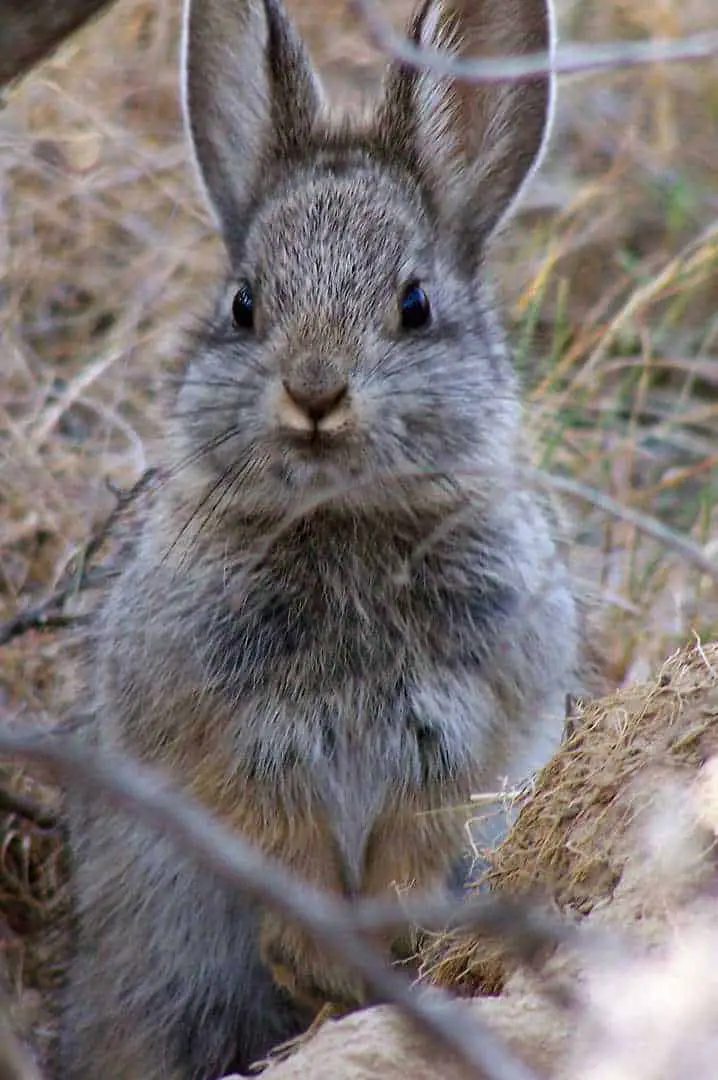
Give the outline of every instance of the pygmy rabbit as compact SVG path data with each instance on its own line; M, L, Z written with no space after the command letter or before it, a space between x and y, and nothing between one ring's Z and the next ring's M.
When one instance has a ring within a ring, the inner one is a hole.
M313 884L352 898L408 885L429 889L444 883L463 846L463 807L471 793L523 777L546 760L561 738L566 694L585 685L581 619L545 508L525 478L522 419L514 370L483 275L484 248L542 157L552 105L552 80L470 84L394 62L375 110L348 119L330 112L300 40L277 0L189 0L183 48L183 105L199 171L227 246L229 274L212 319L194 341L166 436L163 475L130 558L102 610L93 654L90 739L157 767L239 833ZM247 1065L307 1025L316 1001L362 1002L363 990L350 973L295 929L224 888L147 826L76 797L70 810L78 927L63 1020L60 1075L71 1080L207 1080ZM552 45L550 0L428 0L409 24L410 41L460 56L534 53Z

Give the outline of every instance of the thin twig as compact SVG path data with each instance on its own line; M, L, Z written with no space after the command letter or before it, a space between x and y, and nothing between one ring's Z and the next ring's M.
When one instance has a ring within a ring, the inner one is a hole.
M518 56L503 56L480 59L464 59L432 47L416 44L394 28L383 13L377 0L346 0L349 6L363 21L371 41L380 50L404 64L422 70L429 70L441 76L472 82L516 82L527 81L549 72L562 75L591 73L661 63L707 59L718 55L718 32L704 32L673 39L658 39L639 41L619 41L595 44L572 43L558 46L553 54L544 51Z
M566 477L556 475L537 468L524 468L523 472L529 482L590 502L606 514L630 524L668 549L676 552L714 581L718 581L718 562L706 555L702 548L688 537L678 533L657 519L618 502L599 490ZM411 468L346 484L333 485L305 500L296 510L286 514L264 537L244 569L245 574L262 563L277 542L300 519L323 506L377 483L398 484L409 480L423 478L428 480L469 479L479 475L477 469L444 469ZM471 489L467 495L478 500L479 492ZM460 520L459 514L450 515L451 522Z
M18 613L0 626L0 647L31 630L46 630L81 624L85 620L83 616L68 615L62 610L66 602L89 584L89 575L92 561L113 530L123 512L149 485L156 475L156 470L148 469L132 487L125 491L112 489L117 503L80 551L72 572L65 575L56 589L42 601Z
M157 469L151 468L145 471L132 487L125 490L109 485L112 492L116 499L116 505L99 528L84 547L82 554L83 569L82 573L83 579L87 571L86 568L100 549L123 513L149 486L154 480L157 474Z
M631 525L639 531L679 554L703 573L718 582L718 562L709 558L701 547L685 536L677 533L654 518L618 502L599 490L572 479L536 469L531 471L536 481L544 487L549 487L563 494L573 496L593 505L608 515Z
M106 759L68 736L35 731L23 733L0 729L0 755L15 758L19 757L51 770L64 782L105 798L119 809L133 814L173 839L200 865L232 888L239 889L301 926L311 937L353 969L378 999L392 1002L484 1080L537 1080L535 1073L516 1059L486 1025L443 991L427 987L415 988L404 974L388 965L356 929L356 917L352 905L303 883L225 828L186 795L170 791L155 772L118 758Z
M103 13L115 0L35 0L21 4L14 0L0 0L0 91L17 82L55 51L73 34Z

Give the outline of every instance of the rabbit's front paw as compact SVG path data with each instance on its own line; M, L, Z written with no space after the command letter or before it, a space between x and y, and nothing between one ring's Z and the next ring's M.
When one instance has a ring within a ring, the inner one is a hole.
M260 941L262 959L270 971L275 982L289 993L294 1000L320 1013L328 1004L336 1008L353 1007L365 1003L365 992L360 981L349 971L336 964L318 947L294 928L283 925L272 917L267 917L263 923Z

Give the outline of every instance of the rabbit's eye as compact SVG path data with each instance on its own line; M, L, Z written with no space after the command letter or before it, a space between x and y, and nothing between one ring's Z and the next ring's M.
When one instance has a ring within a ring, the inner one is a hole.
M234 323L237 328L249 330L253 329L254 321L254 311L253 296L251 288L248 282L243 282L235 294L232 303L232 314Z
M402 329L407 330L416 330L425 326L430 322L431 311L428 297L424 289L418 283L414 282L406 286L400 298L399 305Z

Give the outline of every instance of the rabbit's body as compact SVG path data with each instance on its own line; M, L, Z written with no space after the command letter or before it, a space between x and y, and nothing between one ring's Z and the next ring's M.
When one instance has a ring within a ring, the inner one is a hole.
M332 126L298 39L274 0L203 0L190 7L186 35L188 120L203 177L228 242L232 283L192 355L169 427L164 475L129 563L112 590L98 626L91 739L162 769L230 826L311 883L354 898L400 886L441 887L462 850L464 808L471 793L521 778L545 761L561 738L565 695L583 688L580 615L544 509L525 481L519 404L512 366L481 275L483 245L541 153L550 99L549 80L472 92L397 68L391 72L378 113L354 125ZM144 826L76 801L71 830L78 908L78 934L65 1011L61 1069L66 1080L211 1080L228 1067L242 1068L309 1022L308 1000L362 1001L356 979L293 928L237 898ZM550 36L545 0L425 5L412 26L415 41L468 40L488 51L545 49Z
M540 518L531 521L532 506L523 504L519 531L530 530L531 564L513 564L510 522L487 538L478 529L486 523L465 521L408 570L408 560L426 536L431 523L322 514L281 539L248 588L243 581L242 554L214 553L174 580L172 568L145 557L129 570L108 611L109 633L103 641L105 692L100 702L110 740L149 762L170 768L179 782L240 831L311 879L351 895L386 887L393 879L408 882L441 877L457 852L457 821L418 813L465 803L471 791L495 789L507 775L516 780L542 761L561 730L566 690L578 677L566 665L564 634L576 623L572 601ZM538 598L524 582L530 572L546 593ZM562 626L561 635L544 635L545 624ZM126 635L127 625L137 617L136 634Z
M576 686L578 676L567 664L566 637L576 630L573 603L542 518L528 500L517 499L514 518L488 536L486 519L465 521L413 567L414 583L407 583L407 559L427 534L429 522L323 515L282 539L250 589L231 590L233 571L242 579L240 552L235 566L212 545L185 574L165 562L150 522L143 546L109 602L99 643L102 688L97 701L101 741L169 771L175 781L247 838L313 883L349 896L382 893L394 884L433 888L446 880L465 843L463 828L469 795L520 777L546 760L561 734L565 686ZM72 971L64 1037L90 1062L105 1054L102 1076L174 1077L163 1062L167 1054L193 1069L176 1076L214 1076L233 1063L240 1068L303 1027L311 1013L287 1003L258 964L259 919L159 836L84 804L75 810L73 834L80 912L79 948ZM362 990L343 969L265 913L260 923L266 959L287 972L299 997L360 1002ZM533 565L517 559L523 533Z

